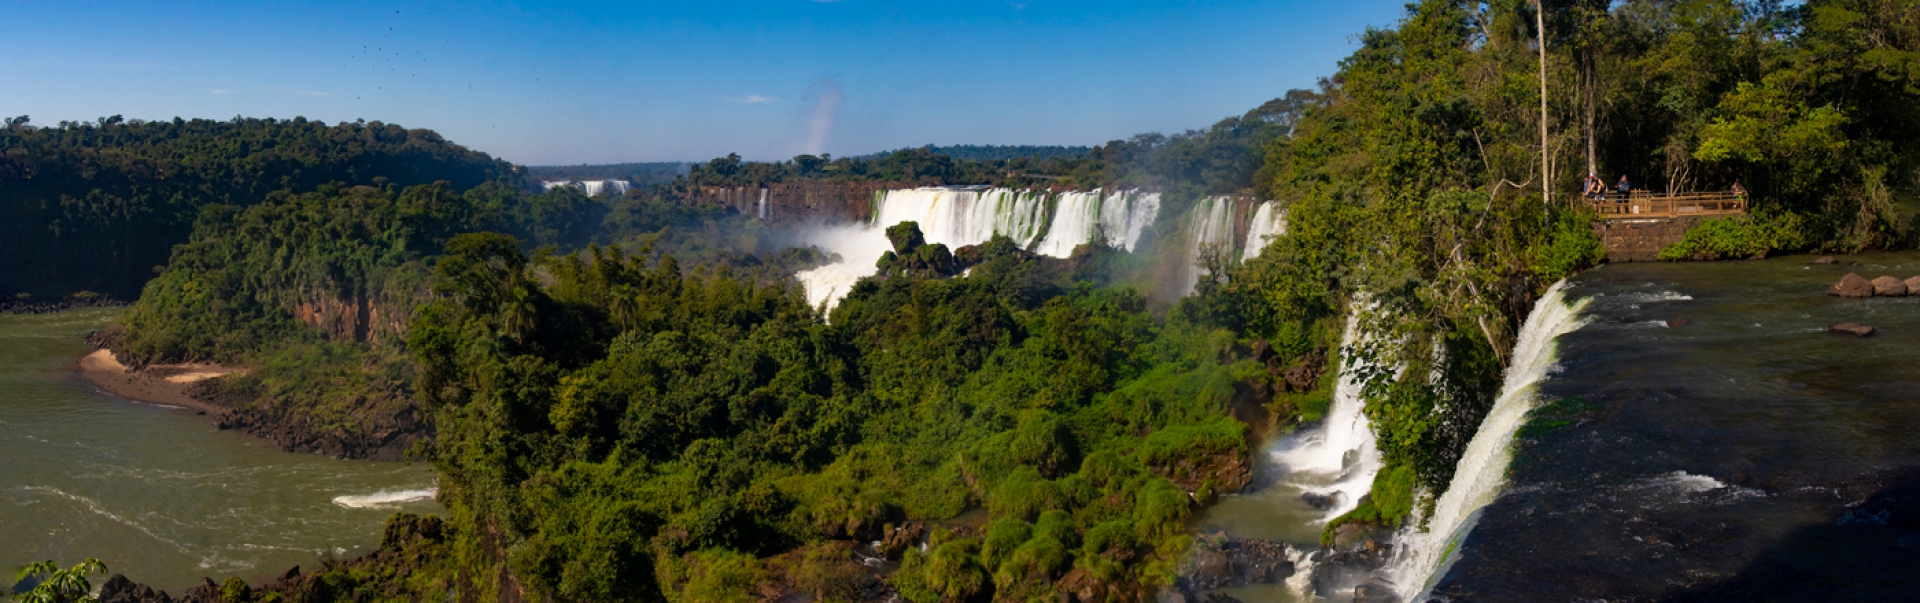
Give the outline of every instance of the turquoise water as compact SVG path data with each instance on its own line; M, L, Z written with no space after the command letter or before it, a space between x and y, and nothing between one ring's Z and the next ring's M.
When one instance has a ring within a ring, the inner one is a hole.
M182 410L132 402L99 391L71 371L76 360L89 351L80 337L108 323L117 309L84 309L49 315L0 315L0 568L8 578L25 563L48 558L66 566L88 556L99 557L113 571L177 594L203 577L256 579L276 575L295 565L315 567L324 556L351 557L378 544L384 519L395 512L436 513L439 505L423 498L434 477L427 465L338 460L283 452L269 442L241 434L217 431L207 418ZM405 502L375 503L379 499L414 499Z

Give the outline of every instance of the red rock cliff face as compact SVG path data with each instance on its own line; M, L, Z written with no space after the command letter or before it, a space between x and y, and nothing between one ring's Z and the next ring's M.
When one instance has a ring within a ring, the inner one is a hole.
M759 217L771 222L842 221L864 221L870 218L875 193L879 191L912 188L909 184L872 182L856 183L785 182L770 184L764 187L702 187L688 200L695 203L713 203L733 208L743 215Z
M394 308L411 306L371 300L364 294L356 293L343 296L319 290L309 290L295 297L285 306L298 319L325 332L329 339L337 341L349 340L371 344L405 337L405 325L411 317L411 310L399 311Z

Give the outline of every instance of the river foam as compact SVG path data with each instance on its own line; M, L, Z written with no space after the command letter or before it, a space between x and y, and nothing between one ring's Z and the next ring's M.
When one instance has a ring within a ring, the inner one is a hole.
M383 508L402 503L427 501L434 499L438 491L431 489L414 490L382 491L369 494L359 495L344 495L333 498L333 503L339 506L349 508Z

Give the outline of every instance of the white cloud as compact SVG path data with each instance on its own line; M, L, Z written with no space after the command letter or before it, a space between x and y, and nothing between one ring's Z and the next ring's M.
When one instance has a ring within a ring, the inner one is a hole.
M778 100L777 98L758 95L750 95L743 97L725 99L729 102L736 104L765 104L772 103Z
M217 95L224 95L233 94L237 91L230 89L214 89L210 90L210 94Z
M305 97L327 97L332 95L328 92L314 91L291 89L283 89L282 91Z

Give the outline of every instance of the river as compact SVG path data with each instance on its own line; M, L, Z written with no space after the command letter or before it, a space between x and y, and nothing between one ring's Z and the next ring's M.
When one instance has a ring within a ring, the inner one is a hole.
M324 556L352 557L378 544L384 520L394 512L438 513L438 505L425 498L434 478L428 465L339 460L281 451L268 441L214 429L207 419L182 410L132 402L102 393L76 376L71 367L88 350L80 337L107 324L117 309L83 309L48 315L0 315L0 568L10 573L27 562L50 559L67 566L88 555L100 558L113 571L178 595L203 577L264 579L297 564L312 569Z
M1595 601L1914 600L1920 592L1920 404L1920 297L1851 300L1825 296L1825 288L1851 270L1867 277L1920 275L1920 253L1844 256L1838 265L1813 265L1806 255L1748 262L1611 265L1573 278L1568 294L1585 299L1586 326L1559 338L1559 370L1540 386L1543 403L1513 441L1513 459L1506 488L1485 508L1432 592L1441 601ZM1828 333L1826 326L1846 320L1879 328L1868 339Z

